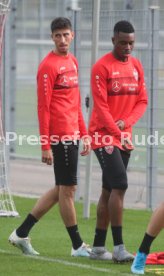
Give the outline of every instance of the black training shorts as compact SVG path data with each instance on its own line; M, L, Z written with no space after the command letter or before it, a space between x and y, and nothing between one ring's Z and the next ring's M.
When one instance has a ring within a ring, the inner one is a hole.
M107 146L105 147L99 148L94 150L99 162L102 169L102 178L103 188L109 191L110 191L114 189L126 190L128 186L127 179L127 175L126 170L128 165L130 154L116 147L111 146Z
M78 154L79 142L77 141L66 141L64 142L60 142L56 145L51 145L52 150L53 154L54 164L54 170L56 185L67 185L65 186L73 185L77 185L77 172Z

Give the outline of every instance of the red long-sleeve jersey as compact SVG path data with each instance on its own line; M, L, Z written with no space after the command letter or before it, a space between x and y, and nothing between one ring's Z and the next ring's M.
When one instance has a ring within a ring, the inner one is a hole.
M78 67L76 58L70 53L66 56L61 56L57 55L53 52L50 52L43 60L40 64L38 69L37 80L38 109L39 128L41 137L42 150L46 150L50 148L50 143L54 141L61 140L74 140L78 139L82 136L87 134L85 125L81 109L80 96L78 81Z
M132 134L132 127L140 118L144 113L148 102L147 97L147 93L144 80L144 75L142 66L138 59L131 56L129 57L127 62L123 62L116 59L112 53L108 53L98 60L92 69L91 79L91 83L93 99L94 104L89 127L89 133L92 138L92 148L94 149L109 144L117 146L122 149L121 142L121 138L123 137L122 132L126 132L130 138ZM116 122L119 120L123 120L125 124L125 129L122 131L117 127ZM96 132L98 135L96 139L95 136Z

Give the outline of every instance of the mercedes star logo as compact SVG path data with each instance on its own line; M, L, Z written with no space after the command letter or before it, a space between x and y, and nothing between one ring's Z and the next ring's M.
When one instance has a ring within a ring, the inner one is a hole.
M112 85L112 90L115 92L119 92L119 91L121 87L120 83L117 81L115 81Z

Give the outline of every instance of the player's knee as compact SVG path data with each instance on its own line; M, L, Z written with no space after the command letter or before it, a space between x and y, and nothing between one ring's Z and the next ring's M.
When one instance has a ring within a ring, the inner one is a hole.
M65 197L72 197L70 198L74 197L75 192L76 190L76 186L74 185L70 186L61 186L60 189L60 196L61 194Z
M108 208L108 204L101 202L101 204L98 204L97 209L97 215L98 219L104 218L102 219L104 219L106 215Z
M106 187L103 187L102 190L101 194L100 199L102 199L103 202L108 202L110 195L111 191L110 187L109 189L106 189Z

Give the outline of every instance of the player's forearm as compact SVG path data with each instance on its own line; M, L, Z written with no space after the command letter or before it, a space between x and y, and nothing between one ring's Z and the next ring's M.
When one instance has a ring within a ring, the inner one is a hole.
M146 110L147 105L147 101L143 102L135 106L135 107L128 118L124 119L123 119L125 123L125 128L128 128L136 124L139 119L143 116Z

